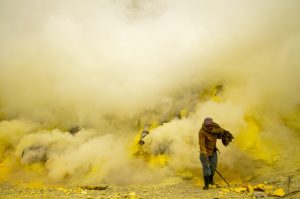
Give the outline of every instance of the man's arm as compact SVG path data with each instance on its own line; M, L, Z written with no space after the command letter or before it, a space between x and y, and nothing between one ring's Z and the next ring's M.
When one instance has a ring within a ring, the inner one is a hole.
M214 133L218 134L217 135L217 139L222 139L222 142L224 146L228 146L231 141L232 143L232 139L234 139L233 135L228 131L227 130L222 128L216 123L214 123L214 131L213 129Z
M214 125L213 132L213 133L217 135L217 139L221 139L223 138L225 134L229 133L229 131L226 131L228 130L222 128L216 123L212 124Z
M205 155L207 156L207 154L205 146L205 136L203 132L202 134L200 129L199 133L198 138L199 136L199 142L200 152Z

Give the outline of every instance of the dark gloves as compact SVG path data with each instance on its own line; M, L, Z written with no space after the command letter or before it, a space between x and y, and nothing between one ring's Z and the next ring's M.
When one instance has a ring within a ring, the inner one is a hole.
M222 143L224 146L228 146L230 143L231 141L232 143L232 139L234 139L233 135L228 131L226 131L223 136L222 139Z

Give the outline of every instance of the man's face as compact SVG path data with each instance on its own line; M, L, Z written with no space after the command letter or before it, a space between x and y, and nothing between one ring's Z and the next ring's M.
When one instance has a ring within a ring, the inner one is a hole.
M213 124L209 124L205 125L209 130L212 130L213 128Z

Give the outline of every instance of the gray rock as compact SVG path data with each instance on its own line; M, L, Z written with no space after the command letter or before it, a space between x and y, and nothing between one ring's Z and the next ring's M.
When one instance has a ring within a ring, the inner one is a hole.
M257 197L255 198L260 198L267 197L267 194L263 192L253 192L253 196Z
M25 164L29 164L39 162L45 162L47 159L47 154L46 156L47 148L45 146L37 145L33 145L23 151L21 159L21 163Z

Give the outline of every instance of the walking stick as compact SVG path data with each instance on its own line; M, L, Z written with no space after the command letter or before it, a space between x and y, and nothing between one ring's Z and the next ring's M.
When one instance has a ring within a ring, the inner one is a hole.
M206 162L210 164L210 165L217 173L226 183L229 187L230 185L229 184L225 179L217 170L214 166L215 165L212 165L208 158L204 155L202 155L206 158L204 158Z

